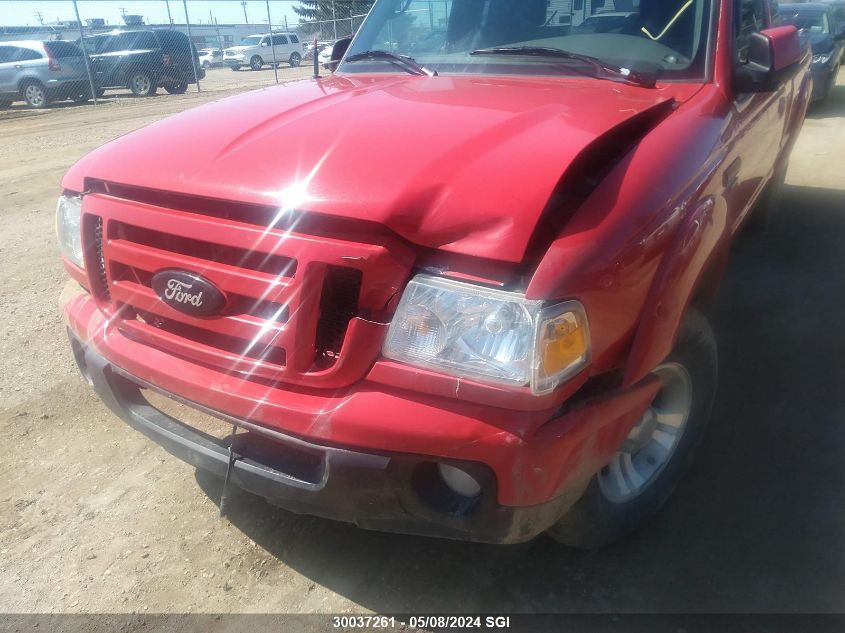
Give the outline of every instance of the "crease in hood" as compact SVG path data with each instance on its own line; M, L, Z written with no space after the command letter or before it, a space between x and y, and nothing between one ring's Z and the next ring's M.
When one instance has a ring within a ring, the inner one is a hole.
M339 75L327 79L306 81L256 91L213 102L160 121L111 142L80 161L65 178L65 188L74 188L86 178L163 191L378 222L412 243L429 248L511 262L521 261L539 218L567 167L593 141L629 118L674 98L670 88L646 89L607 81L551 78L425 77L386 75L355 78Z

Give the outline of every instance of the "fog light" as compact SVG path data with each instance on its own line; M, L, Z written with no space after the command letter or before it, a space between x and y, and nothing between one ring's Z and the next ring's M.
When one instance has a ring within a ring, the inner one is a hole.
M476 479L464 471L456 467L443 463L437 465L439 473L445 483L451 490L460 495L469 498L477 497L481 491L481 486Z

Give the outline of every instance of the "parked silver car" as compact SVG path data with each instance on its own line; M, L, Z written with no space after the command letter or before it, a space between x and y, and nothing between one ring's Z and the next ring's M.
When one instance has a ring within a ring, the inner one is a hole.
M57 100L70 99L81 103L91 97L82 49L72 43L64 41L8 41L0 43L0 107L7 107L14 101L23 100L32 108L43 108Z

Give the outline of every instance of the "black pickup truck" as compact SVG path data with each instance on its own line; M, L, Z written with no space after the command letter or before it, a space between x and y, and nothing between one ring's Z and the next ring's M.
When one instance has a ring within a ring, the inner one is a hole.
M172 94L184 94L188 85L205 76L205 72L199 64L197 51L185 34L172 30L156 30L118 31L84 38L83 44L89 54L95 82L101 91L106 88L127 87L137 96L149 96L154 94L159 86Z

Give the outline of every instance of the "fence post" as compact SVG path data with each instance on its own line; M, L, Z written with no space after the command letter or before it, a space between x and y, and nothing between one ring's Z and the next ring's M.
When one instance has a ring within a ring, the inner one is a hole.
M189 15L187 5L187 0L183 0L184 11L185 15L187 33L189 40L189 50L194 77L198 93L201 92L200 81L198 76L197 63L194 53L194 47L191 35Z
M73 4L80 35L80 44L83 52L83 56L94 106L97 105L97 92L90 65L90 62L86 46L85 46L83 29L80 16L78 9L77 0L73 0Z
M335 0L332 0L332 18L334 33L334 39L336 42L338 38L337 31L337 25L335 9Z
M275 37L273 31L269 0L265 0L266 4L267 13L269 30L270 34L270 43L272 51L274 73L275 81L278 85L278 67L276 58L275 43Z

